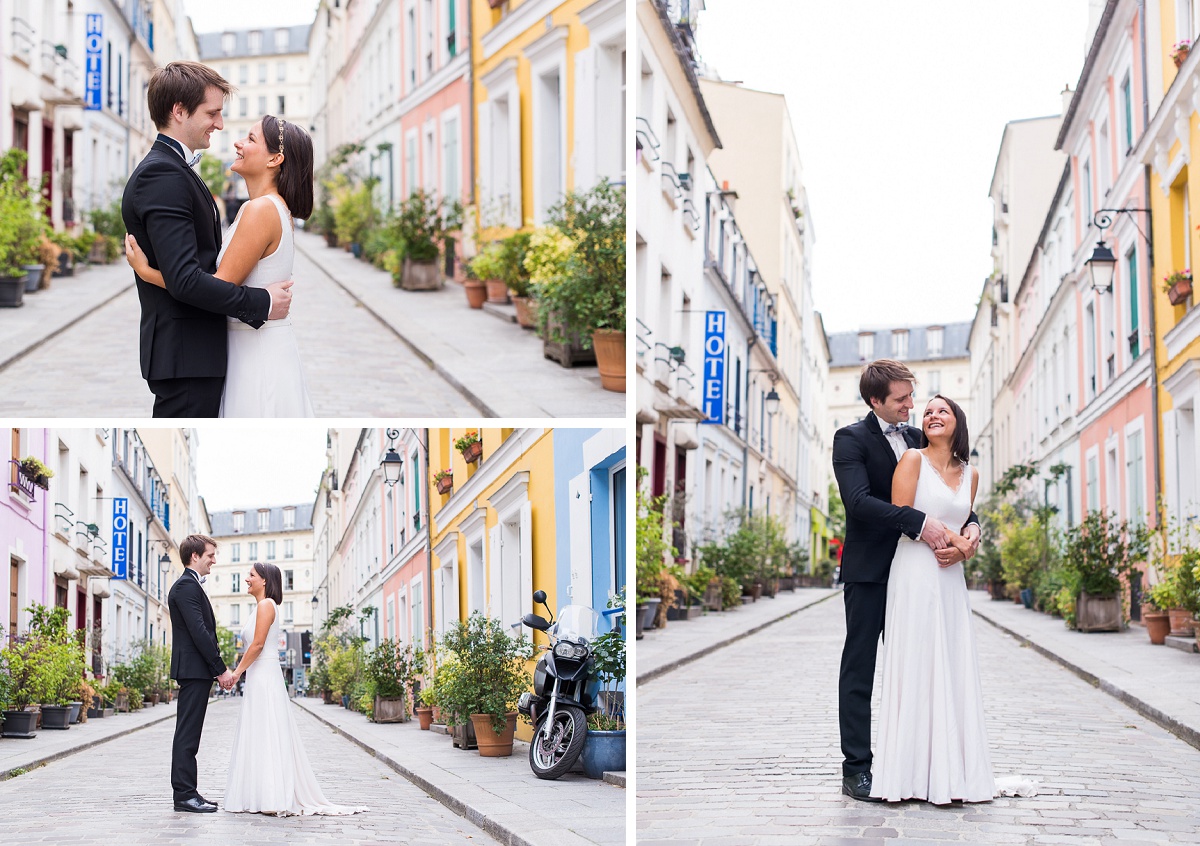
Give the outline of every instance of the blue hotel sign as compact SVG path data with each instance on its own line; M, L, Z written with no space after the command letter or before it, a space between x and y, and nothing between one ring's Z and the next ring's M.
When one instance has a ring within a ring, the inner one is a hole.
M85 84L86 110L102 110L102 77L103 33L103 16L99 14L87 14L86 19L86 36L85 45L86 51Z
M114 498L113 502L111 567L113 574L113 579L127 580L128 564L129 520L128 513L128 498Z
M702 402L706 418L703 422L709 424L724 424L725 353L726 349L725 336L725 327L726 313L722 311L706 311L705 328Z

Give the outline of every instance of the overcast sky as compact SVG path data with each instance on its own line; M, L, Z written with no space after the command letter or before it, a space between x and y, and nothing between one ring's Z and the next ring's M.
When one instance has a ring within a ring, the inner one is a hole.
M283 425L275 423L252 428L198 427L199 445L197 449L197 484L210 513L240 507L278 506L313 502L325 464L326 426L289 421Z
M254 27L285 26L312 23L319 0L254 0L250 3L243 0L184 0L184 6L197 34L219 31L229 28L236 29L246 29Z
M873 326L971 320L984 278L992 272L990 250L992 211L988 191L1003 128L1007 121L1061 113L1064 84L1075 87L1084 59L1088 0L1005 0L999 4L948 0L829 2L822 0L707 0L707 10L699 15L698 36L702 57L723 79L785 94L795 131L817 239L813 261L814 297L830 332Z

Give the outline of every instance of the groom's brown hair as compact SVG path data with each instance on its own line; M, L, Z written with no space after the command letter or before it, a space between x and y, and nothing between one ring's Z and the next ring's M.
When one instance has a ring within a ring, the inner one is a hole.
M171 62L153 73L148 84L147 95L147 104L152 121L159 130L169 127L171 113L175 104L179 102L190 116L204 101L208 87L219 88L225 98L229 97L235 90L233 86L210 67L196 62Z
M210 537L198 534L192 534L187 537L180 543L179 548L180 558L184 567L190 566L192 557L196 555L202 556L205 552L208 545L217 546L216 541Z
M885 403L888 397L891 383L895 381L906 381L915 382L915 377L911 370L901 362L890 359L878 359L865 366L860 377L860 396L869 408L874 408L871 404L871 399L875 399Z

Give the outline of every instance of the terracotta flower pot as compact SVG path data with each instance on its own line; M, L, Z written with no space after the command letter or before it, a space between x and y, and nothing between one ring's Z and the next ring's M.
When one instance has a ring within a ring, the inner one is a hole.
M517 323L523 328L533 328L536 324L536 317L533 297L528 297L512 296L511 298L516 310Z
M446 476L437 480L436 484L439 494L448 494L453 488L453 476Z
M1154 611L1143 614L1143 621L1146 627L1150 640L1151 644L1161 645L1165 643L1165 639L1169 632L1170 628L1169 617L1166 612Z
M421 730L430 730L433 720L433 709L430 707L417 707L416 712Z
M482 441L476 441L465 448L461 453L465 462L469 464L474 463L480 460L482 453Z
M505 731L499 734L495 733L492 727L492 716L485 714L472 714L471 718L475 733L479 754L484 757L504 757L512 755L517 716L516 712L508 712Z
M482 309L483 305L487 298L486 288L484 283L478 280L465 280L464 287L470 309Z
M1179 49L1173 58L1173 62L1176 68L1178 68L1187 60L1190 50L1188 49Z
M624 393L626 389L626 333L612 330L601 329L593 332L592 337L602 387L606 390Z
M1194 632L1192 617L1191 613L1181 608L1172 608L1167 611L1170 623L1170 633L1174 635L1188 636L1192 636Z
M508 294L507 285L501 280L486 279L485 284L487 295L487 302L498 304L504 304L508 302Z
M1189 280L1182 280L1173 284L1167 292L1169 301L1174 307L1183 304L1192 293L1192 282Z

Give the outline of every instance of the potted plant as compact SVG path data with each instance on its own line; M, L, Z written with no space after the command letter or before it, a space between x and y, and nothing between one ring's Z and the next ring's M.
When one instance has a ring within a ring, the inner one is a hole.
M1142 621L1146 628L1152 644L1162 645L1170 631L1170 625L1169 616L1160 603L1169 603L1171 599L1166 595L1172 591L1171 586L1164 582L1159 582L1144 593L1143 598Z
M39 714L37 708L30 708L48 697L51 683L51 675L45 652L46 645L40 638L26 635L15 639L0 652L0 662L3 666L0 672L6 680L7 691L4 698L4 720L3 737L30 738L36 736L36 725Z
M500 241L502 270L501 277L507 287L508 293L515 307L518 325L524 328L533 328L536 324L536 319L532 285L529 272L525 267L524 260L530 245L531 233L527 231L519 231Z
M1174 44L1170 53L1170 56L1176 68L1179 68L1187 58L1190 52L1190 40L1184 39Z
M433 707L436 701L436 695L433 687L427 686L420 691L420 700L422 704L415 708L421 730L430 730L433 722Z
M0 307L17 307L22 306L28 272L24 267L35 258L44 228L40 194L32 192L23 172L27 158L25 151L13 147L0 158Z
M547 342L563 344L577 337L585 348L594 348L603 388L622 393L625 389L625 337L626 297L625 258L626 205L624 187L604 181L584 193L570 193L549 212L548 221L573 244L565 264L548 278L543 278L537 289L540 310L546 314Z
M347 185L341 189L334 213L335 229L339 242L354 254L356 258L362 256L362 243L369 232L377 223L378 215L373 199L373 190L377 180L369 179L356 188L352 188Z
M1147 529L1121 521L1100 509L1088 513L1085 519L1068 530L1063 560L1064 568L1078 576L1080 586L1075 608L1076 628L1082 632L1105 631L1119 631L1122 624L1121 602L1118 595L1123 579L1128 577L1136 562L1144 559L1148 550L1149 533Z
M329 680L332 693L335 700L339 700L344 708L350 708L354 685L359 681L362 671L362 646L356 642L337 651L332 657L329 663Z
M503 250L501 244L493 242L485 246L470 262L469 267L474 277L479 280L483 280L487 296L487 302L499 304L508 303L508 291L504 276Z
M599 711L589 716L587 734L580 758L585 774L592 779L602 778L605 772L626 770L626 739L624 697L619 688L626 678L626 643L623 631L619 626L591 641L595 675L601 686ZM609 600L608 607L625 609L623 592Z
M34 456L30 455L22 459L19 466L21 474L31 481L35 485L46 491L49 487L49 480L55 473Z
M397 240L403 245L403 263L398 279L399 287L405 290L439 290L444 282L438 259L448 232L458 228L462 209L456 204L449 207L423 191L415 191L402 203L392 223Z
M636 592L635 619L638 633L654 625L662 599L663 581L667 555L675 556L676 551L667 540L669 518L666 512L666 494L652 498L646 489L649 485L646 468L639 466L637 472L636 509Z
M462 282L467 299L469 307L473 309L482 309L484 304L487 300L486 284L475 275L472 264L466 266L465 276Z
M570 278L573 271L572 256L576 248L574 241L565 233L553 226L545 226L532 230L524 263L537 304L537 327L543 339L544 357L555 360L566 368L581 363L595 363L595 352L578 331L568 331L559 301L568 299L574 287Z
M454 444L455 449L460 452L465 462L469 464L475 463L479 461L482 455L482 443L479 435L476 430L470 430L464 434L464 436L456 440Z
M501 757L511 755L517 715L516 702L521 693L528 689L530 681L526 663L532 653L531 643L523 636L512 638L499 621L487 618L477 610L465 621L456 621L443 636L440 647L457 659L457 670L448 680L440 697L454 726L464 726L469 722L473 726L481 757Z
M1174 307L1183 304L1192 293L1192 275L1189 267L1179 271L1174 272L1164 277L1163 290L1168 296L1170 302Z
M406 722L410 718L408 696L408 688L414 669L414 664L420 664L420 654L414 655L411 644L401 649L396 641L384 638L370 654L365 664L366 677L373 683L373 694L372 713L374 722Z
M433 477L438 493L444 495L449 494L453 487L453 473L452 468L436 471Z

